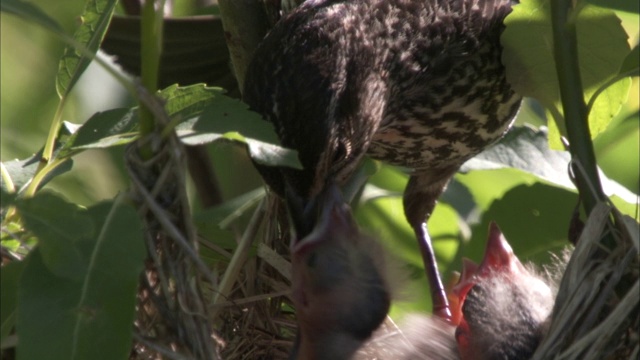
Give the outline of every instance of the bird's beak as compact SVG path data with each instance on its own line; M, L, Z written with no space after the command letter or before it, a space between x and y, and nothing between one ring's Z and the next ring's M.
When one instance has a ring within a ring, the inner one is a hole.
M499 273L515 277L519 274L526 271L523 265L516 256L497 224L493 222L490 225L488 239L483 259L479 265L468 259L463 259L463 266L461 275L458 283L452 287L448 297L450 302L452 313L452 324L456 326L460 324L462 320L462 308L465 299L470 289L477 284L479 280L487 277L492 273Z
M342 194L337 185L331 183L327 188L318 198L316 202L319 206L317 218L315 220L316 224L308 235L291 244L291 253L295 255L305 251L305 250L324 240L341 237L331 236L334 234L356 234L358 229L349 207L344 201Z

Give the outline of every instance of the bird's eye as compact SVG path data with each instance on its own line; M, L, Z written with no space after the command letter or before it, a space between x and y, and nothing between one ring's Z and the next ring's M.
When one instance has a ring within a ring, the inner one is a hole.
M335 150L333 158L333 163L339 163L339 162L344 160L347 154L346 148L345 144L341 143L338 143L338 145Z

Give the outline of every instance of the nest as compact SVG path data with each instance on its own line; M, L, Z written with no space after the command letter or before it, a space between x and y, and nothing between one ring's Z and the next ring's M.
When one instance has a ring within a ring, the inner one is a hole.
M639 355L639 302L640 298L639 261L639 235L637 222L628 216L624 216L608 205L601 203L592 211L562 278L552 315L552 321L545 338L532 359L637 359Z
M148 253L145 269L141 277L138 293L137 316L134 335L135 343L130 355L131 359L182 359L186 358L207 359L218 359L219 344L214 338L207 307L202 295L202 278L214 283L209 270L200 259L186 195L184 160L184 150L174 133L164 137L159 130L128 147L125 160L132 183L132 197L137 204L139 213L145 225L145 237ZM165 125L169 123L168 118L159 99L154 98L141 89L140 94L145 97L145 102L153 113L158 123ZM149 150L153 156L145 159L139 154Z
M174 134L163 136L160 130L128 147L126 154L127 169L132 179L132 194L144 222L148 256L144 273L141 277L138 295L137 315L131 359L287 359L295 337L295 320L288 296L290 285L290 261L277 253L288 254L288 239L283 238L279 221L263 221L268 216L287 220L280 200L271 195L261 202L232 256L223 249L214 248L231 258L228 264L217 270L225 275L218 281L199 257L197 235L192 223L189 204L185 189L184 148ZM151 109L158 120L167 119L158 99L148 98L146 103L155 105ZM248 256L259 233L267 234L257 247L257 256ZM139 154L144 146L152 149L153 157L143 160Z
M286 213L281 200L273 195L269 195L260 204L254 214L228 266L224 269L225 275L218 290L225 296L224 301L217 301L213 309L220 333L228 342L221 356L226 360L247 359L288 359L295 338L296 324L293 309L289 298L291 279L291 267L288 252L288 234L286 222ZM265 234L257 246L256 256L246 256L252 239L256 234L250 229L260 229L260 234ZM237 284L226 295L227 281ZM268 218L277 221L263 221Z

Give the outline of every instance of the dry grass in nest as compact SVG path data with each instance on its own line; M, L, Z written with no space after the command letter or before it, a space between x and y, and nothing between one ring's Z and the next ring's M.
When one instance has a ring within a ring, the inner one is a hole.
M546 337L532 359L637 359L640 351L638 332L639 328L639 317L640 283L638 271L639 261L639 235L637 222L628 216L624 216L608 205L601 203L592 211L563 276L554 308L550 327ZM605 237L606 247L602 245L602 233Z
M267 195L256 211L247 231L253 227L263 234L261 241L256 241L257 256L239 256L237 264L232 257L224 275L236 273L235 281L223 279L219 290L224 291L226 280L235 284L222 301L216 301L213 311L216 327L222 337L227 341L221 357L226 360L247 359L287 359L295 339L296 324L291 302L288 297L291 283L291 267L288 246L289 242L286 221L286 212L281 201L272 195ZM244 252L241 242L233 257ZM279 219L280 221L264 221L264 219ZM236 272L233 268L237 266L241 270Z

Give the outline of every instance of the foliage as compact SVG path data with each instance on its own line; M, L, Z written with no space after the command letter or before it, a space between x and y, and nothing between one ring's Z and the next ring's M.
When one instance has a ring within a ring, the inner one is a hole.
M2 252L3 256L1 324L2 352L17 345L19 359L102 359L125 358L132 341L131 327L137 281L144 257L142 229L134 210L112 176L123 178L118 147L140 138L140 106L152 109L154 105L145 99L149 92L95 55L117 5L115 1L87 0L78 27L71 36L67 25L81 8L66 8L68 21L61 23L45 1L38 5L17 0L2 0L3 27L12 31L2 31ZM460 267L462 255L479 259L490 220L498 223L520 257L542 263L549 261L548 252L565 247L572 213L586 193L577 190L566 169L574 153L549 149L559 149L559 135L569 135L580 119L568 118L558 69L563 66L554 55L553 9L549 0L523 0L506 20L504 62L513 85L528 98L517 120L519 125L494 147L464 165L443 196L428 225L442 270L449 277ZM583 87L569 87L583 103L591 135L577 138L583 143L594 146L601 169L602 191L620 210L638 220L637 195L640 190L638 148L638 45L630 46L627 37L638 40L637 9L623 2L592 1L580 1L568 18L577 30L577 66ZM157 92L172 125L184 145L217 144L209 147L225 198L231 199L212 209L201 209L194 205L196 226L208 245L239 253L237 230L247 227L248 216L264 196L250 162L299 167L296 152L280 147L272 127L240 102L226 95L224 89L197 85L185 86L174 85ZM403 170L369 161L358 176L371 178L353 206L360 225L378 236L408 272L412 301L397 302L392 315L430 308L421 260L413 234L403 216L401 194L408 179ZM139 103L123 104L84 117L72 108L82 107L87 98L72 91L93 58ZM34 48L51 41L42 35L36 40L20 38L21 28L31 32L37 24L56 37L58 47L47 47L49 55L42 64L27 62L23 66L5 50L12 44ZM232 260L205 246L200 255L212 268L223 269ZM90 188L94 183L107 184L110 193L81 195L77 188ZM249 245L241 251L251 256L267 256ZM28 72L29 78L5 76L9 71ZM547 131L545 113L552 115ZM588 161L582 166L597 166Z

